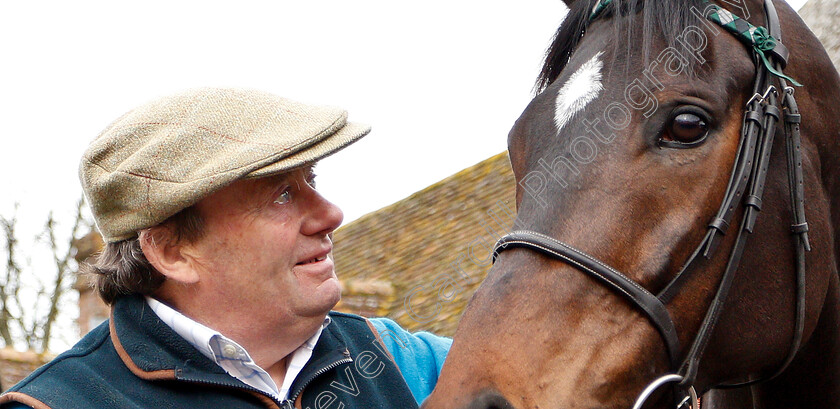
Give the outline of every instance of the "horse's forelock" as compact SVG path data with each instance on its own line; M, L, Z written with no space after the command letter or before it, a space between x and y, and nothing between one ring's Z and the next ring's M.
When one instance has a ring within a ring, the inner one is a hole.
M642 0L615 0L600 14L599 19L612 18L613 39L626 39L626 41L614 41L615 47L624 47L628 50L641 45L646 63L652 53L657 51L652 49L653 40L658 36L662 36L670 47L675 47L677 38L687 25L699 25L690 11L692 6L702 10L702 0L659 0L646 2ZM589 24L589 17L597 0L579 0L574 2L566 17L556 32L554 37L546 52L544 63L535 85L535 92L541 92L559 77L582 38ZM635 9L641 14L642 27L631 27L636 16ZM688 67L691 72L694 67Z

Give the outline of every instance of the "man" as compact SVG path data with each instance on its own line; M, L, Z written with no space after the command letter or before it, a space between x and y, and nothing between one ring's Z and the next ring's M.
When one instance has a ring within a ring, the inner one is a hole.
M427 333L409 334L391 321L330 312L341 296L332 258L331 233L342 223L342 212L315 190L313 164L369 133L369 127L347 122L347 113L338 109L305 105L257 91L230 89L197 89L155 101L131 111L109 126L88 148L79 167L82 187L107 247L90 268L96 275L96 291L112 307L110 320L89 333L80 342L0 397L3 408L414 408L431 392L451 341Z

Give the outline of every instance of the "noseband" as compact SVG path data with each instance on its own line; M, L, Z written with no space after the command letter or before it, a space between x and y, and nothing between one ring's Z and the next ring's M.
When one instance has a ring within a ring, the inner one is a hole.
M772 0L764 0L767 28L753 26L748 22L713 4L707 3L702 15L734 35L751 48L756 68L753 95L747 103L737 152L726 191L718 211L708 224L706 234L677 274L660 293L655 295L619 271L580 250L549 236L529 230L516 230L500 238L494 247L493 260L502 252L514 248L525 248L564 262L589 275L623 296L642 310L664 339L672 373L661 377L647 387L637 402L638 407L661 385L677 382L679 395L685 397L677 406L696 405L693 386L701 359L721 313L743 253L748 235L752 233L760 209L777 122L783 119L787 156L787 164L792 216L791 232L794 236L796 281L796 314L795 330L788 356L778 370L768 377L742 383L715 386L720 388L745 386L772 378L783 372L793 359L801 344L805 309L805 252L810 250L804 211L804 194L800 142L800 117L793 91L786 80L797 83L782 73L789 53L781 41L781 26ZM710 259L731 222L736 209L742 205L744 212L736 238L715 296L687 353L682 354L675 326L666 306L675 296L699 258ZM612 0L598 0L589 21L596 18ZM779 89L773 83L773 77L778 78Z

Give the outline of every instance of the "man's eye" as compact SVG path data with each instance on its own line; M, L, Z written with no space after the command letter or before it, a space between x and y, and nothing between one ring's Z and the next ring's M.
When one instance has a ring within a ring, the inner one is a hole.
M292 195L291 191L287 188L277 196L277 197L274 201L274 203L281 204L281 205L290 203L292 199Z

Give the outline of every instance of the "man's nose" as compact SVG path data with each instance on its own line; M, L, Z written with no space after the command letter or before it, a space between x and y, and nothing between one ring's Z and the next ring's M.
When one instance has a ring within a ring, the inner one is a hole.
M327 200L319 193L313 189L312 194L312 200L309 207L307 219L303 227L303 233L307 235L320 234L327 234L331 233L340 226L343 219L343 213L339 207Z

